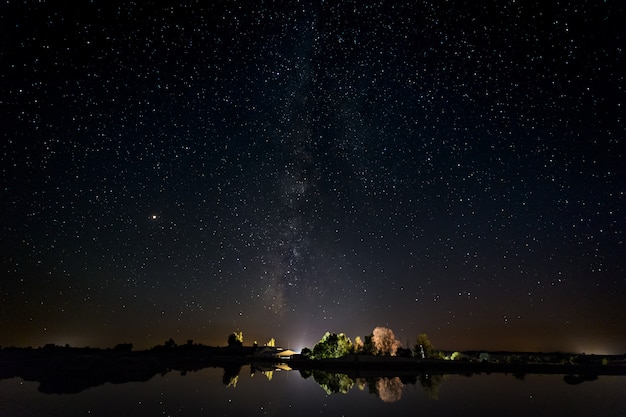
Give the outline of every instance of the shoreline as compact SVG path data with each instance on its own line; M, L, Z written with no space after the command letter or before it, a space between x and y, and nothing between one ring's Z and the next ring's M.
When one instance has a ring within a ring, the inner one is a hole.
M223 368L225 377L238 375L244 365L257 369L280 369L297 371L301 373L322 372L329 374L343 374L351 378L416 377L422 375L448 375L511 374L519 377L530 374L543 374L564 375L568 383L577 383L603 376L626 376L626 355L608 355L532 354L536 360L560 360L560 363L537 363L524 361L506 362L495 359L489 361L463 360L418 359L407 357L393 357L353 355L335 359L308 359L296 356L289 358L255 355L253 350L246 348L216 348L201 346L183 346L173 348L142 351L127 351L61 347L32 349L26 348L5 348L0 351L0 380L18 377L26 381L40 382L39 391L45 393L77 393L89 388L107 383L144 382L159 374L163 375L169 372L179 372L183 375L207 368ZM572 362L572 358L580 362Z
M369 376L393 376L423 374L459 374L466 375L499 373L510 374L529 374L594 375L598 376L603 375L626 376L626 365L620 364L605 365L597 364L560 364L538 363L507 363L460 361L430 360L416 361L398 359L400 360L381 361L329 360L292 360L287 362L293 370L321 370L358 376L365 374Z

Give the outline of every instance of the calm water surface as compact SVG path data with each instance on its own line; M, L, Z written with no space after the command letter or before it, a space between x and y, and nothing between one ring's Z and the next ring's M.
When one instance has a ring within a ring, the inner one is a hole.
M249 366L243 366L237 378L225 376L222 368L209 368L183 375L172 372L154 377L146 382L100 385L75 394L45 394L38 392L38 383L15 378L0 381L0 416L269 416L364 416L375 415L412 416L423 415L450 416L469 415L492 416L581 416L626 417L626 376L600 376L597 380L584 382L578 385L569 385L564 382L563 375L527 375L522 378L501 374L465 376L453 375L426 377L413 381L398 378L356 379L319 375L304 378L297 371L251 372Z

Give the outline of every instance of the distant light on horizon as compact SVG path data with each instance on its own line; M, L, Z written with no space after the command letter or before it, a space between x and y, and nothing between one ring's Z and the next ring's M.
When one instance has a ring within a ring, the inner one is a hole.
M619 355L626 354L626 347L623 347L621 350L616 346L609 345L605 343L590 341L582 341L573 345L574 349L570 352L573 353L585 354L594 355Z

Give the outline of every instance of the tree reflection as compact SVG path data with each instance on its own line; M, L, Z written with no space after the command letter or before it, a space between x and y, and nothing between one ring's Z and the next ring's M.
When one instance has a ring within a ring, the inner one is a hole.
M379 398L384 402L389 402L387 403L395 402L401 399L403 389L404 385L401 381L399 377L389 378L384 377L380 378L376 381L376 388Z
M440 387L443 382L447 379L447 375L437 374L421 374L418 378L420 384L430 399L437 400L439 396Z
M263 366L251 364L250 367L250 376L253 377L257 372L263 375L270 381L273 379L275 367Z
M224 366L224 373L222 379L223 384L229 387L236 387L239 378L239 374L241 369L241 365L233 365L229 366Z
M382 401L391 403L400 400L402 395L403 389L405 384L402 381L400 377L370 377L366 378L359 378L357 384L362 390L367 386L369 393L373 394L379 397Z
M329 372L320 370L300 370L302 377L306 379L312 376L313 378L327 394L346 394L355 386L362 391L366 391L377 396L383 401L389 403L399 401L402 396L405 385L414 385L419 382L429 398L434 400L438 399L440 386L447 378L447 375L434 374L408 375L392 377L393 376L375 377L359 377L353 378L346 374Z
M311 373L314 379L327 394L338 394L336 393L347 394L356 382L346 374L338 373L332 373L314 370Z
M564 382L570 385L577 385L582 383L586 381L594 381L598 379L598 376L594 374L590 375L573 375L569 374L563 377Z

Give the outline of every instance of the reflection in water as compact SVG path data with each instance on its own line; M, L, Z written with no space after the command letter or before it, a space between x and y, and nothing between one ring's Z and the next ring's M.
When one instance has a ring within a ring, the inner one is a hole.
M588 375L582 374L584 375L568 375L564 376L564 382L565 382L570 385L577 385L582 383L586 381L594 381L598 379L598 375Z
M289 371L292 369L286 364L280 363L276 363L268 365L264 364L252 363L254 364L250 364L250 376L253 377L257 372L264 375L270 382L274 376L274 371Z
M366 387L369 393L377 395L383 402L395 402L401 399L404 387L409 384L415 385L418 381L430 399L438 400L440 386L446 379L448 375L436 375L424 374L417 376L390 377L386 376L382 377L359 377L353 378L346 374L329 372L320 370L314 370L308 371L300 370L302 377L306 379L312 377L327 394L346 394L356 385L360 391L365 391Z
M384 408L389 404L411 416L418 407L424 414L456 416L461 408L471 415L500 415L504 413L510 417L532 415L581 415L625 416L626 405L623 393L624 377L610 379L612 374L621 375L625 373L623 365L610 366L602 364L584 366L483 364L437 362L426 366L406 368L390 361L370 362L345 361L331 364L321 363L322 370L310 369L316 362L291 360L284 364L275 363L270 359L220 355L231 351L186 348L174 351L124 352L81 349L0 350L0 415L24 416L37 415L79 416L143 415L254 415L259 410L268 415L371 415L379 407L378 413L385 413ZM241 372L246 366L254 380L242 376ZM40 393L71 394L66 396L44 395ZM291 370L290 365L300 372L280 372ZM588 400L593 393L595 401Z
M348 393L355 383L355 381L346 374L329 372L318 370L306 371L308 370L301 370L300 372L303 378L308 379L311 375L313 378L328 395L340 393L344 394Z
M440 387L443 382L447 379L447 375L435 374L423 374L419 376L419 382L430 399L437 400L439 397Z
M225 366L222 380L223 384L229 387L236 387L237 383L239 379L239 374L241 370L241 365L232 365L230 366Z
M250 375L261 374L271 381L279 370L292 370L287 364L258 362L246 363L242 358L217 360L194 351L185 351L183 355L179 353L167 354L116 352L66 351L59 352L31 351L6 352L6 360L0 363L0 379L18 376L26 380L39 382L39 391L45 393L79 393L89 388L108 383L118 384L151 380L156 375L164 376L172 371L178 371L182 377L191 372L210 367L223 369L222 384L228 387L237 387L242 366L250 366ZM385 367L352 367L334 370L317 370L305 368L298 370L304 379L311 378L328 394L348 394L355 385L361 390L374 394L384 402L395 402L401 399L405 386L420 384L427 397L435 400L439 398L441 385L448 377L443 374L398 370L400 376ZM593 368L576 368L585 372L567 374L562 380L570 386L597 379L597 372L613 368L597 367ZM526 375L523 369L513 368L512 376L522 382ZM311 363L290 361L291 366L307 366Z
M384 377L380 377L376 382L376 390L380 399L385 402L395 402L401 400L402 392L404 384L401 382L399 377L390 378Z
M0 415L21 416L48 415L108 417L114 415L152 416L159 415L208 417L213 415L234 416L272 415L276 417L286 416L341 415L348 417L391 414L399 416L429 415L455 417L459 414L514 417L559 415L571 417L595 415L626 417L626 398L623 394L625 377L600 375L595 381L572 373L564 383L564 374L548 375L528 374L523 382L509 373L440 375L436 373L399 375L383 370L333 370L304 372L307 379L301 378L300 372L284 372L277 364L227 365L218 367L212 366L198 371L188 370L161 373L146 382L107 383L70 395L46 395L37 390L39 383L17 378L0 378ZM585 379L583 383L572 385L566 382L577 382Z

